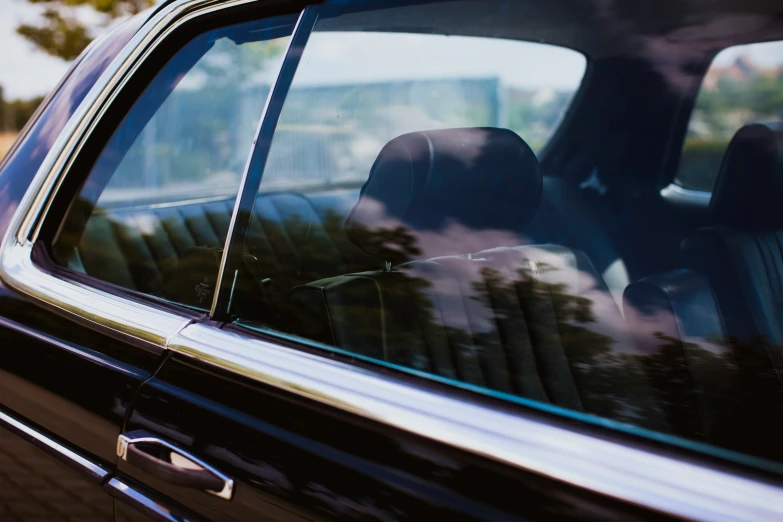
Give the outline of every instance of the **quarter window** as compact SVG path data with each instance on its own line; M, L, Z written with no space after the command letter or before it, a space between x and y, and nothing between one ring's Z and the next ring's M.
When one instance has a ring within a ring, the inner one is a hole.
M585 72L586 60L581 53L561 47L509 39L363 31L357 32L342 31L325 21L314 31L306 48L284 107L264 173L262 191L306 185L320 186L362 185L382 147L394 137L414 130L488 126L508 128L527 138L534 151L538 152L545 146L568 108Z
M268 93L282 57L292 27L292 19L275 19L236 25L201 34L175 54L139 96L97 158L82 187L70 207L52 248L56 262L70 269L131 290L201 309L209 309L221 254L245 162L252 147L253 137Z
M692 190L711 191L728 144L738 128L749 123L763 121L779 121L783 115L783 41L736 46L726 49L716 56L704 78L689 124L676 179L681 186Z

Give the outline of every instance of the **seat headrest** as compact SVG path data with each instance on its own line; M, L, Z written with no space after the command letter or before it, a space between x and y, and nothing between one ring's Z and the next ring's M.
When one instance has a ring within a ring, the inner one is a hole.
M461 128L409 133L398 137L386 144L379 154L362 189L360 197L346 221L346 231L350 239L367 253L394 264L415 258L474 252L487 248L522 244L521 233L536 211L541 198L542 180L536 156L524 140L510 130L495 128Z
M783 198L783 123L758 123L747 125L738 130L732 139L725 154L710 202L710 211L714 224L730 226L744 229L767 230L783 228L783 213L780 209Z

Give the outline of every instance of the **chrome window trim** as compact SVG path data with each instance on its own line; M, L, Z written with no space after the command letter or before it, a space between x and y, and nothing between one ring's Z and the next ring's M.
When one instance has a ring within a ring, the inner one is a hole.
M166 341L190 321L179 315L57 277L38 268L32 261L32 248L39 234L41 224L50 208L52 198L90 135L118 94L144 61L172 32L193 19L225 9L257 1L253 0L177 0L150 13L148 18L99 78L66 124L41 165L13 216L0 246L0 279L15 290L67 313L75 315L108 329L165 348Z
M102 483L110 473L90 460L82 456L45 435L0 410L0 426L25 439L32 442L35 446L50 454L74 468L83 472L92 480L98 484Z
M164 506L148 497L127 484L121 480L116 478L111 478L105 486L111 496L122 501L154 519L163 522L187 522L187 519L175 515Z
M189 323L188 319L167 311L153 308L142 303L129 300L101 290L61 279L43 271L32 262L32 243L27 241L23 244L3 245L1 254L0 275L5 282L28 296L102 327L163 348L168 338L185 325Z
M688 519L722 521L783 519L783 488L642 450L575 431L541 423L524 417L428 390L420 389L358 367L202 324L191 324L173 337L168 347L173 352L196 358L223 369L330 406L485 457L624 501Z

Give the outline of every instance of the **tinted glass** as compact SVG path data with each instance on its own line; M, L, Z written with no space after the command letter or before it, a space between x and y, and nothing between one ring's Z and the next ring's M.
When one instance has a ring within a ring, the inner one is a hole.
M732 47L720 52L713 61L703 81L688 127L688 133L683 149L677 177L678 182L685 188L704 191L711 191L728 144L737 129L744 124L763 121L780 121L783 114L783 42L766 42Z
M416 130L476 126L507 127L528 138L533 150L540 150L555 130L580 84L586 68L586 58L574 50L537 43L496 38L370 32L320 31L334 22L324 21L314 32L303 55L278 125L263 179L263 190L311 184L319 187L363 183L380 149L395 136Z
M751 27L729 24L736 14L719 9L691 17L675 2L654 2L616 12L580 2L497 1L427 3L356 11L322 9L286 97L269 150L239 270L232 271L231 318L246 327L295 339L349 361L361 360L559 414L648 435L749 461L747 454L783 461L783 387L778 376L783 369L783 257L778 206L783 194L783 124L748 125L736 120L710 207L673 201L660 191L674 180L676 168L668 160L673 141L687 125L706 66L720 48L783 35L776 9L734 5L759 22ZM730 29L716 49L715 27Z
M142 92L99 155L66 216L53 248L56 262L71 269L126 288L198 308L208 308L239 183L269 89L285 49L294 19L275 19L236 25L201 34L175 54Z

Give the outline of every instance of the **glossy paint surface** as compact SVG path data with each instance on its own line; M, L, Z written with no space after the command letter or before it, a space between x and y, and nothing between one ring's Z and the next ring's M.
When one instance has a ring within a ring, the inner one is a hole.
M0 287L0 410L10 412L75 449L107 471L103 489L49 455L42 454L27 441L0 431L0 520L27 520L39 515L40 491L53 498L51 512L63 519L172 520L201 518L219 520L654 520L662 515L465 452L243 377L181 354L169 356L68 318ZM0 230L4 230L27 185L71 113L103 69L136 30L132 23L98 46L79 63L0 172ZM141 428L200 458L236 481L234 499L227 501L201 490L176 486L115 458L117 435ZM65 510L78 510L81 502L93 508L95 513L68 514ZM133 486L133 492L112 486L119 482ZM108 509L117 498L116 510Z
M110 520L113 512L113 502L93 480L68 467L67 465L4 428L0 428L0 519L6 521L21 522L45 520L55 522L77 520Z
M158 364L159 354L132 346L80 325L0 286L0 409L69 446L107 471L115 465L114 447L134 391ZM0 429L0 453L3 484L0 502L0 520L112 520L114 500L100 488L100 479L87 477L17 436ZM97 42L73 67L54 94L50 97L4 162L0 174L0 231L4 233L21 197L70 116L117 53L130 39L143 19L139 17L124 24Z
M187 357L174 355L164 364L159 373L142 387L126 429L145 429L200 457L237 481L235 498L229 503L210 494L170 485L121 462L118 470L131 476L152 491L159 491L184 506L217 520L252 520L265 516L274 520L327 519L356 520L399 520L447 518L451 520L539 520L552 518L580 520L603 519L611 513L621 513L626 520L641 519L651 515L613 501L607 501L529 474L514 470L366 420L303 400L211 368Z

